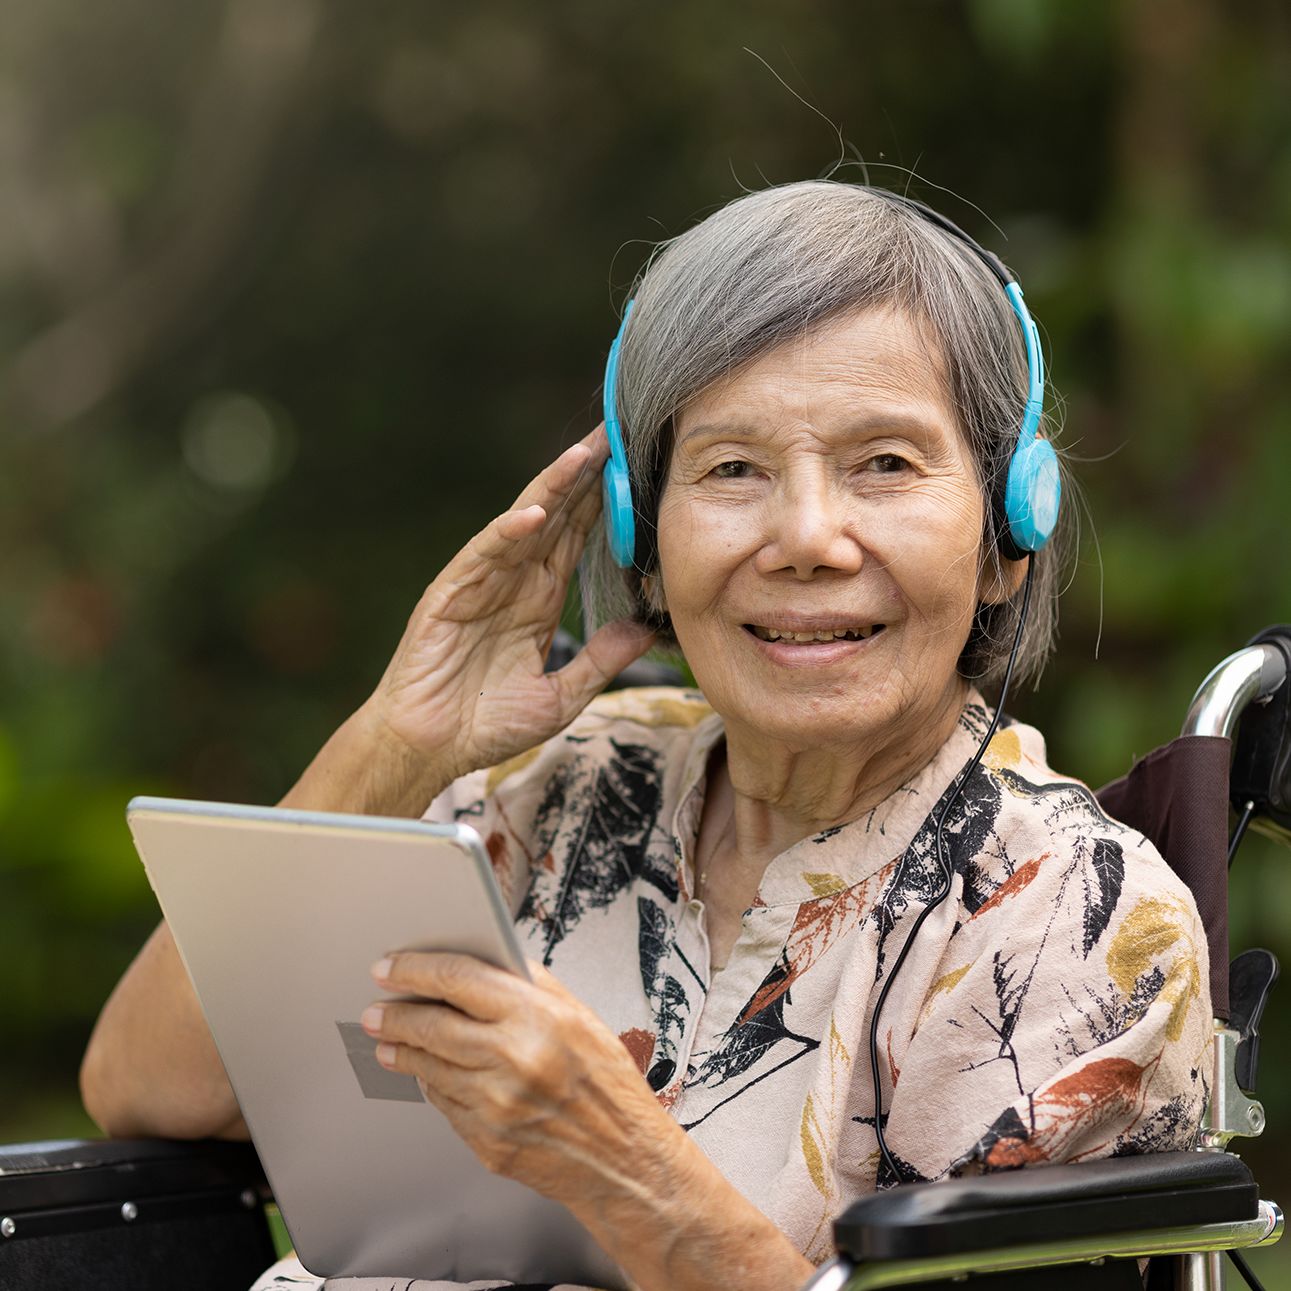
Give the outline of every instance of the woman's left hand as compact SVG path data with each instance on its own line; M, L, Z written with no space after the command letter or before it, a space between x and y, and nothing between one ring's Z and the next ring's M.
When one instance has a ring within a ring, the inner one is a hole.
M378 984L394 993L424 997L415 1001L385 1000L364 1011L363 1026L380 1041L376 1055L384 1067L415 1076L427 1097L491 1171L518 1181L567 1206L642 1291L695 1291L712 1286L714 1268L745 1291L789 1291L802 1286L814 1270L775 1225L735 1190L661 1106L619 1039L543 967L530 963L530 982L464 954L400 952L373 968Z
M392 955L372 970L379 985L395 994L425 997L416 1001L384 1000L366 1009L361 1020L367 1032L378 1039L377 1058L388 1069L416 1076L428 1100L437 1107L490 1171L518 1181L576 1210L616 1192L617 1182L635 1194L652 1182L641 1171L667 1177L671 1158L689 1147L681 1128L663 1111L621 1041L542 966L530 963L531 982L464 954L404 952Z

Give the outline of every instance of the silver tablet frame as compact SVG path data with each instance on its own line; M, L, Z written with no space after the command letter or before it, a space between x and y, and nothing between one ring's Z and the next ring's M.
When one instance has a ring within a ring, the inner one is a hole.
M509 911L478 833L467 825L141 796L127 806L130 830L191 979L302 1264L321 1276L571 1283L618 1289L624 1276L564 1207L485 1169L409 1077L387 1072L374 1061L375 1042L357 1025L361 1007L382 995L366 971L380 955L401 948L462 950L529 977Z

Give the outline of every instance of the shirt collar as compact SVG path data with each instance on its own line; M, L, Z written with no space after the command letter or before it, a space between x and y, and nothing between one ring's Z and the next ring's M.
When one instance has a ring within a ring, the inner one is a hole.
M993 714L979 693L971 690L950 736L927 764L870 811L854 820L806 837L771 860L760 884L758 902L763 906L799 904L845 890L867 879L901 856L953 780L973 757ZM710 754L725 735L721 717L715 713L697 725L683 767L681 790L672 820L674 854L683 901L692 899L696 842L702 815Z

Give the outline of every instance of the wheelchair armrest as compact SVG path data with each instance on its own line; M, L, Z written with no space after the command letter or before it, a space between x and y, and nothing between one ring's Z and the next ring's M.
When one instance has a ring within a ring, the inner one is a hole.
M256 1205L268 1199L268 1184L251 1143L216 1141L183 1142L156 1140L70 1140L0 1146L0 1214L69 1206L85 1206L150 1197L175 1197L186 1194L252 1193Z
M887 1261L997 1249L1013 1245L1066 1241L1132 1231L1148 1232L1185 1226L1253 1219L1259 1212L1258 1188L1242 1160L1224 1153L1176 1152L1028 1169L891 1189L856 1201L833 1225L838 1252L856 1262Z
M0 1287L57 1287L61 1291L165 1291L179 1285L191 1291L220 1291L249 1284L274 1258L273 1242L263 1208L270 1193L257 1157L250 1143L141 1141L60 1141L0 1147Z

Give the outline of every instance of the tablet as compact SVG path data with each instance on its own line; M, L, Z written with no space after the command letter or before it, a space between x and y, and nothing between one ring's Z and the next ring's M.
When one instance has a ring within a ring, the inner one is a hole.
M394 949L462 951L519 974L527 973L511 920L478 835L469 828L416 821L140 797L126 809L131 834L196 992L300 1260L314 1275L562 1283L620 1289L625 1277L566 1209L523 1186L488 1173L410 1077L380 1068L358 1015L381 994L368 973L372 964Z

